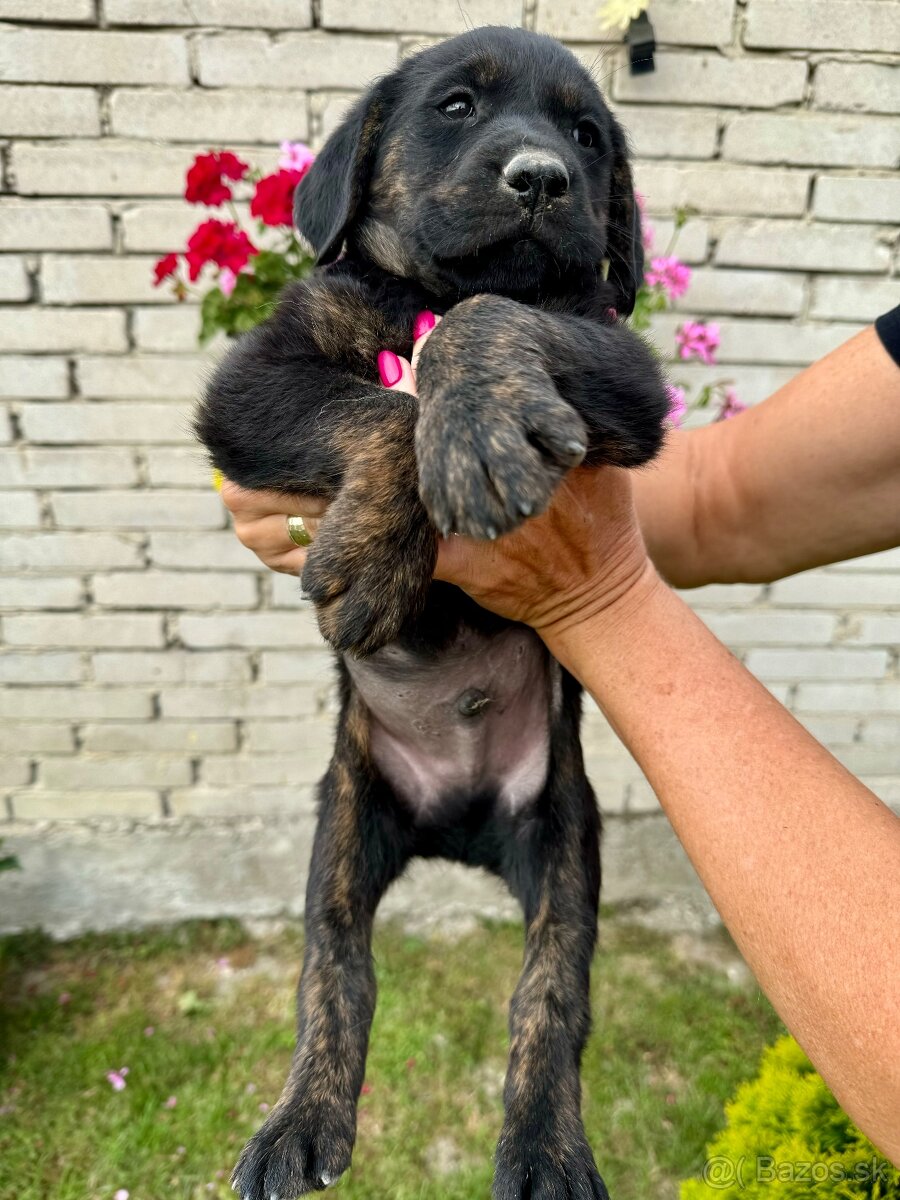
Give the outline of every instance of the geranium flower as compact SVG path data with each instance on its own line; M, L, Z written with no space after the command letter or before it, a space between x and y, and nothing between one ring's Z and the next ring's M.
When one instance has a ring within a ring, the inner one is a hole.
M676 332L676 341L679 351L679 357L684 360L696 357L708 365L715 363L715 353L720 343L719 327L716 323L692 322L684 322Z
M129 1068L125 1066L116 1071L110 1071L106 1074L106 1078L115 1092L120 1092L126 1088L126 1081L125 1076L129 1075Z
M650 268L646 274L646 282L648 286L661 286L670 299L674 300L685 294L690 283L692 272L688 266L676 258L671 257L656 257L652 259Z
M302 142L283 141L280 145L280 156L278 162L278 168L297 170L304 173L308 170L315 158L313 151Z
M687 412L685 389L669 384L666 389L669 402L667 417L672 425L679 426Z
M156 261L153 269L154 277L154 286L158 286L167 278L174 274L178 266L179 256L173 252Z
M186 256L191 281L196 280L204 264L211 262L223 269L228 269L238 274L256 250L247 235L233 223L211 219L199 225L189 240Z
M735 390L730 387L726 387L719 411L716 421L726 420L746 410L748 406L739 399Z
M237 282L237 274L228 267L221 269L218 279L218 284L219 288L226 297L230 296L233 292Z
M197 156L188 171L186 178L185 198L188 202L217 206L232 198L232 192L222 179L237 180L242 179L250 167L231 152L225 151Z
M277 172L261 179L257 184L250 206L251 214L268 226L293 225L293 198L295 189L306 170L292 169L282 169Z

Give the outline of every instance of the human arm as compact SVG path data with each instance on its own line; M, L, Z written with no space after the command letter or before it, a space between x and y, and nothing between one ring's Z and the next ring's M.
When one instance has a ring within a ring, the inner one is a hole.
M717 582L766 582L819 565L871 553L900 544L900 471L897 467L900 438L900 371L871 327L799 375L762 404L730 420L695 430L672 432L660 457L633 476L636 508L648 551L662 576L675 586L689 588ZM244 520L240 502L234 507L237 535L273 569L299 573L306 552L293 552L284 532L284 508L273 496L264 525L261 498L251 503L255 519ZM302 500L292 511L316 516Z
M672 432L661 458L635 477L635 503L648 550L660 573L675 586L689 588L711 583L768 582L813 567L883 550L900 543L900 370L873 327L863 331L789 382L763 403L730 420L696 430Z
M662 581L646 558L632 510L629 473L605 469L570 473L546 514L491 545L453 538L442 544L437 575L467 589L480 604L535 626L552 652L589 690L646 775L721 915L771 1001L853 1119L891 1158L900 1159L900 977L900 821L849 773L763 688Z

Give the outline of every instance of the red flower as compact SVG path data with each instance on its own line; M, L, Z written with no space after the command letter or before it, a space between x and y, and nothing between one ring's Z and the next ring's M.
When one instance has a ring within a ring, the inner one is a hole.
M196 280L203 266L211 261L221 268L227 268L235 273L239 273L255 250L247 235L233 223L211 219L199 225L189 240L186 256L191 281Z
M158 286L167 278L173 275L177 269L178 265L178 255L174 253L170 253L157 261L154 267L154 286Z
M198 203L217 206L232 197L231 189L223 182L223 178L238 180L244 177L250 167L231 152L224 152L197 155L187 174L186 180L185 199L191 203Z
M293 226L293 198L295 189L307 170L293 169L282 169L263 178L257 183L250 207L251 214L267 225L276 226L282 225Z

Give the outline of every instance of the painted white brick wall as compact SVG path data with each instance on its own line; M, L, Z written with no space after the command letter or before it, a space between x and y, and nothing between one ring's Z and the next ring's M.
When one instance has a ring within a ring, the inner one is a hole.
M392 0L258 0L0 0L0 542L0 834L39 831L43 822L66 820L100 838L110 819L130 821L134 839L151 825L309 814L313 783L327 758L334 704L329 661L295 581L266 573L232 535L189 431L191 403L211 358L196 347L196 308L176 305L149 285L153 258L182 244L197 215L180 200L186 166L196 150L227 143L270 168L282 137L322 142L360 88L417 46L471 24L522 23L562 38L596 73L632 134L639 181L664 242L676 204L696 210L678 249L697 271L682 313L658 318L655 336L669 348L677 321L696 314L721 319L723 369L756 401L900 300L898 277L900 26L891 0L651 0L660 45L655 75L630 76L618 36L599 30L596 0L442 0L412 6ZM890 802L900 795L900 555L897 551L762 587L706 588L688 598L715 632L847 763ZM645 817L657 811L655 797L592 705L584 730L590 769L606 811ZM681 373L697 382L717 374L694 367Z

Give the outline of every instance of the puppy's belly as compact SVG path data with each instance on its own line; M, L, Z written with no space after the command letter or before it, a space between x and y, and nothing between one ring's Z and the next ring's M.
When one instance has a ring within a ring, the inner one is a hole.
M491 794L513 811L534 800L545 782L549 757L549 717L558 668L536 635L524 627L512 626L490 636L464 628L449 648L427 658L394 643L364 660L347 660L346 664L371 716L371 748L376 765L398 794L425 818L436 818L443 798Z

